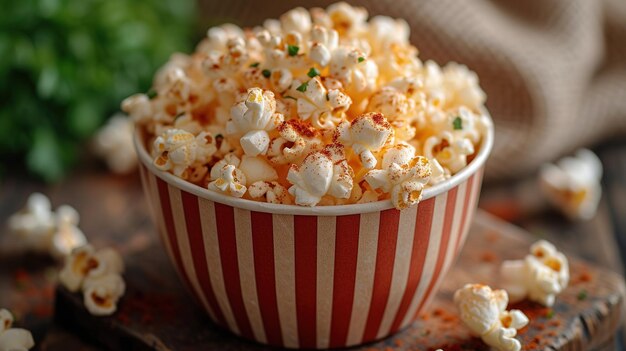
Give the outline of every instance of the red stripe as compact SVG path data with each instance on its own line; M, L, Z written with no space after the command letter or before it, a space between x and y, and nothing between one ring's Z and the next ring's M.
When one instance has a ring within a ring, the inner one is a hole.
M336 232L334 274L333 281L333 295L330 337L329 348L345 346L352 310L356 275L358 244L360 219L360 215L356 215L340 216L336 217Z
M422 277L425 260L428 247L434 211L434 203L435 198L430 198L418 204L415 230L408 279L406 288L403 294L402 299L390 330L391 334L399 329L414 296L417 288Z
M283 346L279 315L277 304L275 274L275 263L273 240L273 229L272 214L268 213L255 212L251 213L253 247L254 255L255 277L260 311L268 344L276 346Z
M193 262L197 278L204 295L206 298L217 319L217 323L223 326L227 325L222 311L218 304L215 294L212 288L206 259L206 255L200 218L198 199L195 195L181 191L182 200L185 216L186 225Z
M463 238L467 230L466 225L468 225L467 221L468 217L468 213L470 212L470 205L471 207L470 200L471 196L475 183L476 174L473 174L467 181L466 191L464 199L463 211L462 215L461 224L461 234L459 236L455 245L455 252L458 253L459 248Z
M434 273L431 279L425 294L413 318L416 318L418 314L421 310L425 303L429 298L434 286L442 279L441 273L446 257L451 232L451 228L454 216L454 208L455 208L458 186L448 191L445 211L444 224L442 232L442 237L440 242L436 265Z
M171 204L168 189L168 184L158 177L155 177L156 181L161 205L162 213L165 225L166 235L170 243L170 247L173 255L174 255L175 266L187 287L190 292L195 292L192 288L192 284L183 264L179 247L171 208ZM195 294L191 294L195 297Z
M250 323L243 300L241 286L238 263L234 215L234 208L219 203L215 203L215 216L218 222L217 228L220 256L222 265L225 288L235 318L238 326L243 336L252 339L254 338Z
M317 235L317 217L313 216L294 216L295 274L296 307L299 344L300 348L316 348L316 281L317 273L316 269Z
M387 304L391 286L399 225L400 211L393 209L381 212L380 219L377 250L373 290L368 317L365 328L363 340L375 340Z

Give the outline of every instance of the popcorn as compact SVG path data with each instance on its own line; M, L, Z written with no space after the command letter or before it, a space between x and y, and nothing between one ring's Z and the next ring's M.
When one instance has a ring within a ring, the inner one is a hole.
M279 204L292 204L293 202L288 192L287 188L274 181L270 182L266 181L256 181L248 188L248 192L251 197L256 199L259 198L264 198L266 202L270 203Z
M49 199L44 195L40 193L32 193L28 199L25 207L21 210L10 217L8 221L8 226L13 235L21 241L25 247L33 249L37 251L44 252L48 250L55 231L56 224L54 214L51 209L51 204Z
M431 173L429 160L422 156L416 156L409 158L405 147L399 148L394 148L386 152L383 158L383 169L377 169L371 170L365 175L365 179L373 189L380 189L390 194L392 203L397 209L402 209L407 208L416 204L420 201L422 192L429 180Z
M188 177L187 168L197 161L203 161L208 162L210 157L216 150L213 138L207 133L202 133L197 136L183 130L177 129L170 129L165 131L162 135L156 138L154 142L154 150L157 154L153 164L160 170L171 170L176 175L184 179Z
M458 137L454 134L448 131L444 131L440 135L432 136L426 139L423 148L424 155L430 160L436 159L438 163L453 173L457 172L467 165L467 156L474 154L474 146L470 140L462 137Z
M114 115L96 134L94 141L95 150L98 155L104 158L110 170L115 173L122 174L129 173L137 168L137 157L134 149L133 140L133 131L134 129L132 121L122 115Z
M125 284L120 275L114 273L110 273L94 277L90 277L85 280L83 291L84 304L88 311L95 316L106 316L111 315L116 311L118 302L125 292Z
M57 209L56 216L56 230L53 236L50 250L53 257L59 258L59 259L70 253L75 248L80 247L86 244L87 240L82 231L78 228L79 218L79 214L73 207L66 205L62 205Z
M110 274L121 274L124 270L124 265L121 256L115 251L111 249L104 249L96 252L91 245L85 245L75 249L66 257L64 266L59 274L59 279L62 285L72 292L76 292L82 288L85 281L88 279L99 277Z
M233 154L228 154L221 160L215 164L211 170L210 176L212 181L208 185L207 189L237 197L242 197L245 193L247 189L245 185L246 183L246 179L245 175L238 167L241 162L239 158Z
M35 344L31 333L24 329L16 328L12 328L0 333L0 351L25 351L30 349L35 346Z
M75 209L66 205L60 206L55 213L51 210L50 200L45 195L38 193L33 193L28 200L25 208L10 217L8 223L9 229L26 250L32 250L51 254L55 258L61 258L73 249L86 243L86 239L82 231L77 227L79 220L79 215Z
M346 198L350 196L353 184L353 171L345 159L343 147L339 144L326 145L323 150L310 153L304 160L301 165L292 164L286 179L293 185L289 189L289 193L295 197L295 203L304 206L313 206L320 202L323 196L328 195L338 198Z
M283 122L278 128L280 136L271 141L268 153L269 161L274 164L284 164L290 162L295 162L305 156L311 151L318 149L322 143L319 139L319 132L309 124L295 119Z
M485 343L496 350L509 351L517 351L521 350L521 342L515 338L518 330L527 325L529 321L522 311L518 310L505 311L508 304L508 296L506 290L492 290L489 286L478 284L468 284L454 293L454 301L460 313L460 318L473 334L480 336Z
M274 98L274 94L270 91L264 91L258 88L252 88L248 90L248 96L245 102L241 102L235 105L231 110L231 120L227 123L226 128L227 134L244 134L240 139L241 146L246 154L250 156L255 156L266 153L269 146L270 139L268 132L276 128L283 119L282 115L275 113L276 107L276 102Z
M341 2L323 8L294 8L276 19L268 19L260 26L244 30L230 24L212 28L191 55L175 54L154 77L153 87L157 94L136 95L124 101L124 110L132 116L151 145L157 167L195 184L224 194L253 200L285 203L293 201L298 205L338 205L390 200L399 208L417 204L424 188L445 181L466 166L492 127L484 111L485 94L480 88L475 74L462 65L449 64L442 68L433 61L421 62L416 47L409 42L409 28L405 20L382 16L368 17L367 10ZM409 159L381 166L385 153L395 145L413 145ZM329 165L328 144L339 151L336 165ZM315 178L313 183L303 180L320 171L325 176ZM281 186L291 190L284 198ZM372 116L379 116L384 123L377 123ZM226 157L240 160L233 164Z
M12 326L14 319L13 321L13 316L8 310L4 309L0 309L0 334L1 334Z
M560 293L567 287L569 280L569 268L567 258L550 243L544 240L540 240L531 246L530 253L524 260L504 261L501 268L501 274L504 278L506 282L506 286L511 296L511 300L515 302L519 301L527 297L531 300L548 307L553 306L556 296Z
M555 164L546 164L540 169L539 178L540 184L544 194L552 204L570 218L588 220L595 215L601 195L602 189L600 183L602 175L602 163L592 151L585 149L577 150L576 156L563 158Z
M338 126L335 137L336 140L350 146L359 157L361 162L366 169L371 169L375 167L377 163L374 153L382 149L382 147L391 141L393 137L393 130L391 126L383 115L379 113L368 113L358 117L351 122L343 122Z

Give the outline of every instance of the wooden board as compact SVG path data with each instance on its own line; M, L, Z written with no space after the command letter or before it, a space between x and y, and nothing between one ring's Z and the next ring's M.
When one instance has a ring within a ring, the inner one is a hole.
M269 350L270 348L243 340L215 326L183 289L160 244L152 243L145 248L125 257L128 268L126 273L127 293L120 304L118 313L112 317L98 318L90 316L82 306L82 297L60 288L56 290L55 320L84 336L88 336L113 350ZM459 320L451 300L453 292L465 283L476 282L485 283L497 287L497 271L501 260L522 258L527 252L531 241L528 234L517 228L479 212L474 223L467 243L455 266L446 278L438 295L418 321L402 332L390 338L354 349L359 350L433 350L440 348L447 350L488 350L479 339L471 338ZM531 319L530 326L522 330L519 337L526 350L612 350L612 337L619 326L626 291L623 280L619 275L596 268L569 255L572 275L570 286L559 297L553 309L526 302L513 306L523 310Z

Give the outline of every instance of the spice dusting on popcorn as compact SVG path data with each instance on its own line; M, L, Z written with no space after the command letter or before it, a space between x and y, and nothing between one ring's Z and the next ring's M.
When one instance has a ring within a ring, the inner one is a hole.
M400 210L419 203L423 189L444 181L462 169L472 160L491 125L484 108L486 96L479 86L477 75L464 66L452 63L442 68L432 61L422 62L417 56L418 50L409 43L409 27L405 21L382 16L369 19L365 9L340 2L326 8L294 9L257 27L242 29L230 24L212 28L192 55L176 54L156 73L151 94L136 94L123 101L122 108L147 135L155 166L198 185L227 195L258 201L306 206L347 204L389 200Z

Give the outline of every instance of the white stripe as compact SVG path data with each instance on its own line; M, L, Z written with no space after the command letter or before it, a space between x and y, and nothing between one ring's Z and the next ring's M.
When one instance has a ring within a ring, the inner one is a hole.
M318 217L317 224L317 265L316 296L317 318L316 322L317 344L317 348L328 348L330 340L330 329L332 317L333 286L336 233L336 217Z
M154 211L153 215L155 219L155 224L157 225L158 233L172 264L180 276L180 271L178 267L176 267L176 263L167 233L167 229L164 220L163 214L163 209L161 204L160 199L157 183L157 177L149 172L148 177L149 187L151 195L151 198L154 203Z
M273 224L273 236L274 242L276 288L277 304L284 346L296 349L299 345L298 339L296 307L295 282L294 236L293 216L287 215L279 215L275 214L272 216Z
M183 266L182 268L187 272L187 276L195 293L200 299L203 305L213 320L217 320L215 314L208 303L198 281L194 266L185 219L185 215L180 190L172 186L168 185L168 190L170 198L170 204L172 208L172 212L178 245Z
M259 307L257 294L252 239L252 233L250 211L236 208L234 208L234 215L238 263L242 295L246 311L256 340L263 343L267 342L262 319Z
M443 225L446 204L447 192L436 197L434 206L432 223L428 246L423 270L419 284L415 294L404 318L401 324L401 328L403 328L412 322L412 319L418 308L433 277L442 237ZM419 212L419 204L418 209Z
M199 198L198 201L205 253L206 257L206 262L208 269L212 288L219 306L224 315L228 328L236 334L240 334L236 321L229 302L224 283L219 247L215 214L214 202Z
M356 271L354 293L354 297L346 344L352 345L361 343L363 336L371 303L376 265L379 225L381 213L379 212L361 214L360 221L357 262Z
M443 272L447 272L451 264L455 261L456 257L455 250L457 241L459 240L462 234L461 227L462 223L463 211L465 196L467 188L467 181L466 181L459 185L457 192L456 201L452 215L453 217L451 228L451 232L445 261L444 260Z
M475 174L475 178L472 186L470 198L468 204L467 216L464 230L463 231L463 235L459 247L463 247L464 244L469 232L472 225L475 211L476 210L479 193L478 189L479 189L481 184L482 178ZM479 170L478 173L483 171Z
M408 280L416 221L417 213L417 205L400 212L397 243L392 277L387 305L378 331L377 338L381 338L389 334L392 323L400 305Z

